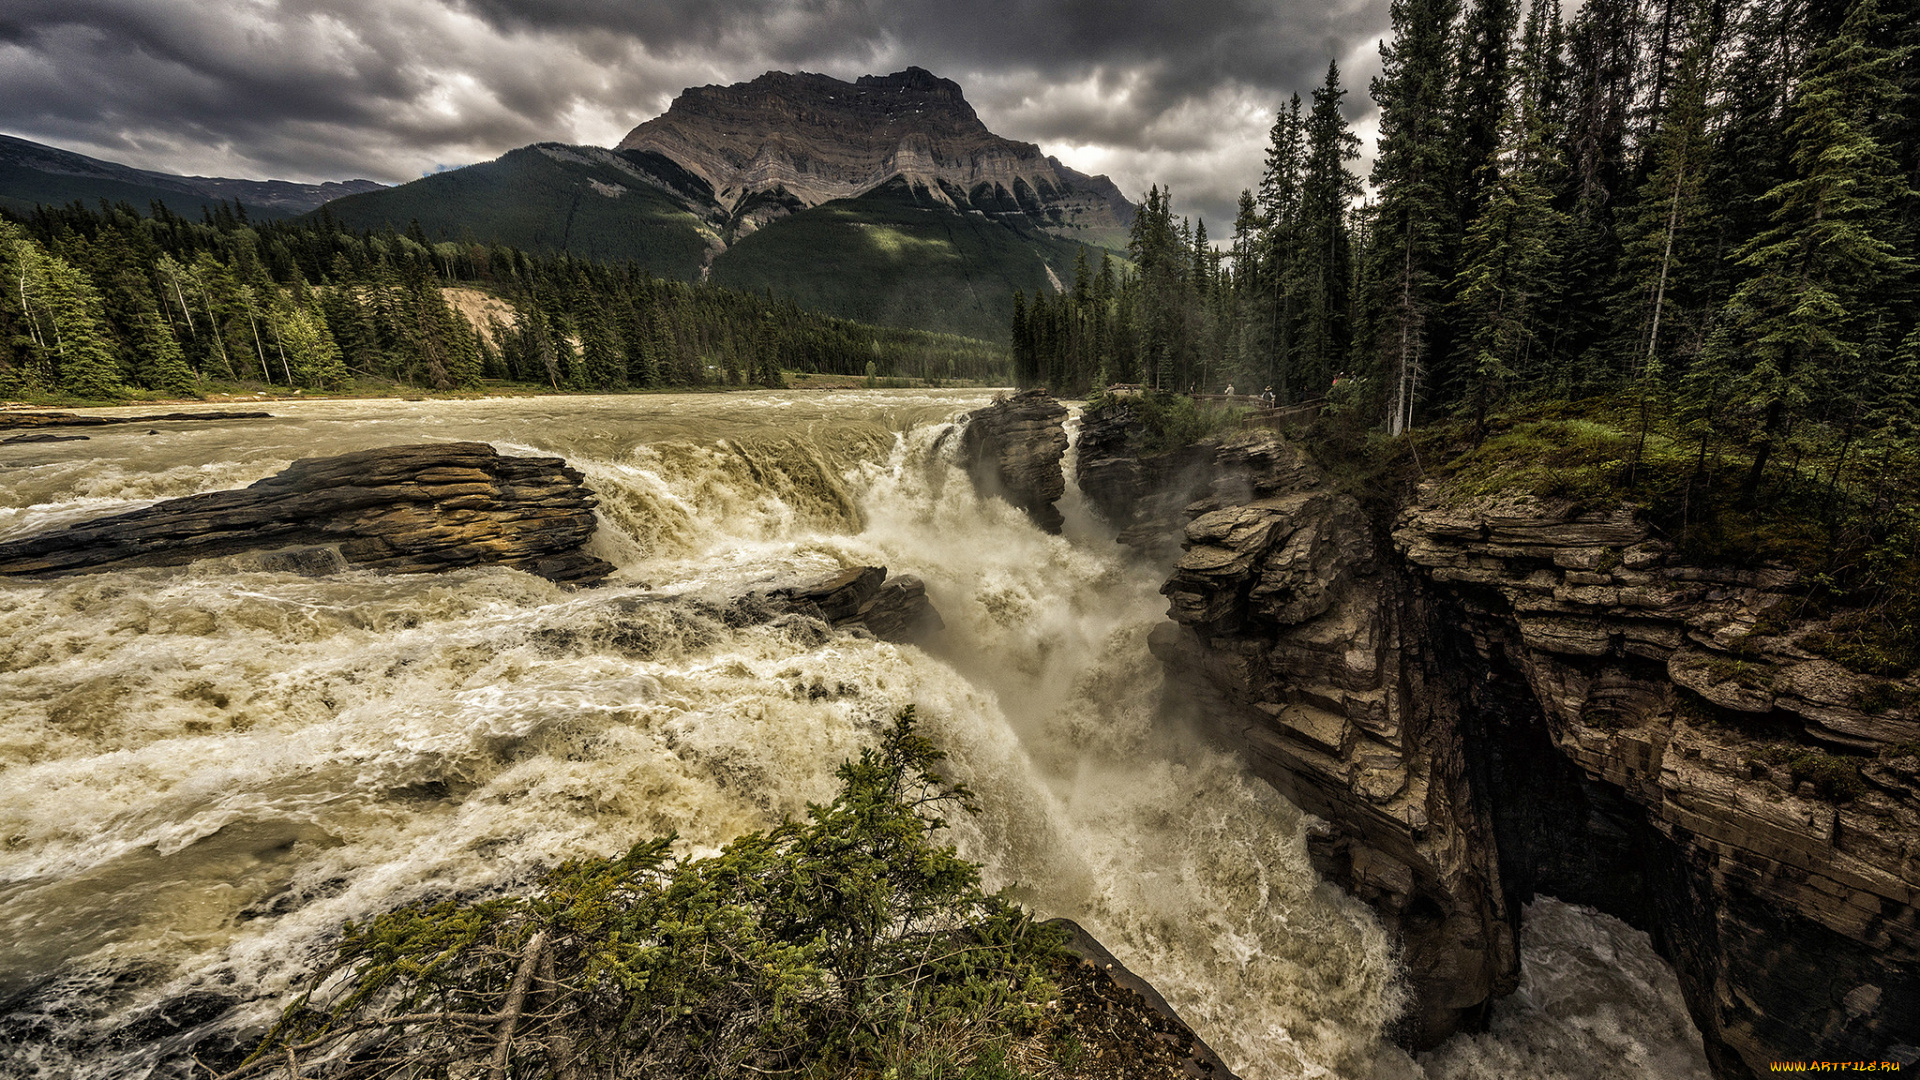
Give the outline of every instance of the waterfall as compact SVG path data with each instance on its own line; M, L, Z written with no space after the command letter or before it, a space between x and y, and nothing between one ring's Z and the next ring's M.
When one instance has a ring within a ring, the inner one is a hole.
M0 1074L28 1076L185 1077L184 1047L212 1033L242 1038L271 1021L339 924L409 903L510 889L561 858L609 854L670 831L694 854L832 797L835 770L910 702L982 809L953 823L961 851L1039 915L1074 917L1158 988L1245 1077L1599 1076L1626 1059L1694 1070L1671 976L1631 930L1562 906L1548 908L1554 933L1530 951L1525 1000L1502 1004L1494 1029L1416 1062L1387 1041L1403 1000L1392 944L1366 907L1319 881L1307 862L1301 812L1185 731L1144 640L1163 616L1162 569L1134 560L1068 494L1065 536L1046 536L1004 502L978 498L953 458L953 417L986 399L975 391L828 394L781 393L451 402L309 402L272 421L172 425L160 434L96 427L93 441L6 448L0 537L255 480L302 456L437 439L482 439L510 452L565 455L602 498L595 552L620 567L607 586L575 592L502 568L402 577L353 571L319 579L252 569L244 558L48 581L0 580L0 974ZM826 631L802 620L737 626L726 605L741 593L863 563L921 576L948 629L923 648ZM1573 961L1604 954L1613 982Z

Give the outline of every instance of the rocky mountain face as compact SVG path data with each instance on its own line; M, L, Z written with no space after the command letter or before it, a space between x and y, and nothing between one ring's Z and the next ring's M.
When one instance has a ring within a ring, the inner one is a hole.
M1816 654L1822 623L1795 616L1793 575L1781 569L1691 565L1629 513L1586 513L1528 498L1459 501L1432 485L1384 515L1366 510L1283 437L1259 431L1149 457L1121 405L1084 416L1077 460L1081 491L1138 548L1178 554L1165 588L1171 615L1150 643L1217 739L1245 754L1251 768L1319 819L1308 845L1321 872L1371 905L1400 937L1416 1001L1406 1034L1419 1047L1484 1023L1491 1002L1517 985L1519 913L1539 893L1593 906L1647 931L1675 969L1718 1076L1755 1077L1780 1060L1920 1061L1920 681L1862 676Z
M991 217L1022 217L1053 233L1100 243L1130 226L1134 209L1108 178L1084 176L1043 154L1037 146L995 136L982 123L956 83L914 67L887 76L863 76L851 84L819 74L770 72L744 84L688 88L663 115L637 126L615 149L622 152L658 154L707 182L716 201L730 214L732 231L742 235L784 215L833 200L859 197L897 178L941 205Z
M313 184L284 181L180 176L139 169L0 134L0 204L10 203L25 210L38 203L61 204L77 199L89 203L98 198L129 201L144 211L149 200L165 202L177 213L187 214L203 205L223 201L238 202L253 212L265 212L268 216L295 215L316 209L323 203L352 194L382 190L385 185L367 179Z

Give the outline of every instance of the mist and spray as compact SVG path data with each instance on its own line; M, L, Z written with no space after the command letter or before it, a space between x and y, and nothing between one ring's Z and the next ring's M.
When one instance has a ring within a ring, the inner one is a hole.
M565 455L602 499L595 551L621 568L606 586L576 592L497 567L418 577L351 572L318 579L265 571L244 557L51 581L0 581L0 908L0 1071L12 1076L186 1076L185 1048L211 1032L259 1029L279 1010L341 923L410 903L512 888L561 858L608 854L669 831L694 855L832 796L835 770L910 703L982 809L953 823L960 850L1040 915L1074 917L1156 986L1243 1077L1602 1077L1635 1061L1675 1077L1705 1073L1670 974L1635 933L1605 918L1542 900L1521 993L1498 1009L1493 1030L1414 1061L1386 1040L1406 998L1391 940L1364 906L1316 878L1305 855L1303 814L1185 727L1144 639L1164 617L1163 570L1132 557L1068 489L1064 535L1046 536L1010 505L977 496L956 460L955 418L985 395L939 391L401 403L302 403L271 422L173 425L158 436L107 428L92 442L10 450L0 502L0 538L273 474L297 457L405 442L478 438L511 452ZM920 575L948 628L922 648L794 623L733 627L723 613L732 596L864 563Z

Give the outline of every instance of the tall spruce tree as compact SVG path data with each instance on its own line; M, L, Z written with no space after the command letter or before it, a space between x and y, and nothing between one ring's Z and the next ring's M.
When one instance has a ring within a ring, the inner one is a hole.
M1564 215L1552 205L1551 192L1544 178L1556 164L1550 120L1541 102L1545 79L1541 52L1528 49L1503 126L1500 149L1489 171L1487 204L1466 233L1465 262L1454 283L1466 328L1466 352L1456 410L1483 432L1491 411L1522 385L1538 386L1551 374L1543 370L1539 333L1542 301L1555 288L1558 238L1564 227ZM1529 18L1529 41L1542 33L1552 0L1535 0Z
M1300 97L1295 93L1272 125L1258 197L1263 229L1258 248L1260 293L1247 314L1266 330L1267 356L1260 375L1263 386L1272 386L1281 400L1291 401L1298 359L1298 324L1300 304L1300 253L1302 185L1305 162L1305 124Z
M1624 225L1615 321L1628 380L1641 380L1652 366L1675 367L1662 361L1662 346L1667 346L1695 312L1685 301L1699 301L1706 265L1702 227L1707 206L1704 187L1711 156L1710 127L1713 111L1710 99L1717 28L1705 12L1691 20L1666 99L1666 115L1652 139L1652 168Z
M1392 0L1392 40L1381 43L1382 73L1372 83L1371 92L1380 109L1380 133L1371 180L1376 196L1372 242L1368 245L1363 284L1365 324L1357 340L1358 368L1375 373L1389 434L1400 434L1410 426L1425 385L1427 348L1447 273L1448 222L1452 212L1447 139L1448 101L1454 70L1451 29L1459 13L1459 0Z
M1337 63L1330 61L1324 83L1313 93L1313 107L1306 124L1298 235L1297 273L1302 289L1300 344L1301 368L1306 382L1302 392L1323 393L1345 362L1350 341L1351 252L1348 219L1352 200L1360 194L1361 185L1345 164L1359 156L1359 139L1349 128L1341 106L1346 90L1341 87Z
M1728 305L1729 333L1720 339L1730 366L1744 369L1744 396L1760 414L1752 462L1742 493L1747 501L1754 499L1782 429L1819 394L1825 373L1855 366L1870 328L1882 321L1889 285L1911 269L1911 257L1895 249L1889 238L1897 233L1899 204L1911 191L1898 163L1879 137L1879 125L1898 99L1893 74L1904 52L1882 44L1883 21L1877 0L1856 0L1838 33L1815 51L1796 95L1788 131L1794 175L1764 196L1772 208L1771 227L1744 246L1738 260L1748 275Z

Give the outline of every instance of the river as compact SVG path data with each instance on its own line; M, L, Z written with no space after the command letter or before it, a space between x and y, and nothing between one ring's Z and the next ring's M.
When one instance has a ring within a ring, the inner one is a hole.
M961 850L1041 915L1075 917L1144 977L1246 1078L1705 1077L1704 1060L1672 977L1639 933L1607 918L1544 899L1530 908L1523 989L1499 1005L1492 1030L1411 1059L1386 1039L1404 998L1392 944L1367 908L1317 879L1306 860L1301 812L1188 733L1144 641L1163 614L1162 569L1132 559L1068 489L1064 535L1045 536L1005 503L979 499L952 460L956 416L987 401L984 391L879 391L439 401L273 402L274 419L85 428L89 441L0 447L0 538L270 476L297 458L407 442L480 439L508 453L560 454L581 470L602 501L594 551L620 568L605 586L576 592L503 568L404 577L352 572L319 579L260 570L244 557L51 581L0 580L0 1076L186 1077L182 1048L211 1030L259 1025L276 1012L331 930L400 904L509 886L568 855L604 855L671 830L695 853L832 797L835 768L910 702L982 808L956 825ZM730 627L707 602L858 563L921 575L948 628L925 648L769 626Z

